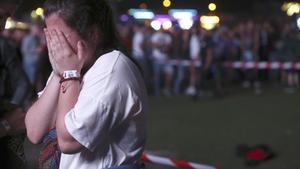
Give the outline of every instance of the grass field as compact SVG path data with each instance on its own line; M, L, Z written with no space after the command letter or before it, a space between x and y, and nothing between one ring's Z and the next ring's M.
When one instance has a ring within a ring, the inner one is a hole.
M299 153L300 149L300 92L293 94L288 94L284 93L282 88L276 88L265 89L262 95L258 96L253 93L253 91L241 90L237 92L220 99L208 97L201 98L197 101L193 102L186 97L178 97L166 98L150 97L149 128L147 150L149 152L195 162L220 166L223 169L247 169L242 158L236 157L236 146L240 144L246 144L250 146L254 146L258 144L266 144L272 148L276 153L277 157L254 168L261 169L300 169L300 163ZM147 168L167 168L165 167L151 165Z

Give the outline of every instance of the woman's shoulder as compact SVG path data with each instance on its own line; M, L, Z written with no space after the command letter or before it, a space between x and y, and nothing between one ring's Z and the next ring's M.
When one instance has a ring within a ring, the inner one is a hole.
M131 59L121 52L117 50L115 50L111 52L101 56L84 76L82 81L92 84L101 82L102 85L124 84L133 83L133 81L137 81L137 78L140 78L140 72L138 68Z

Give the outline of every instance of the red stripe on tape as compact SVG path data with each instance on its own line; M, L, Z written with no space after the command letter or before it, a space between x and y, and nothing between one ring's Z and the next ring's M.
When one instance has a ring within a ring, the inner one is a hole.
M297 70L297 65L298 64L294 63L292 65L292 70L295 70L293 71Z
M259 62L255 62L255 68L256 70L259 69Z
M176 163L176 166L180 168L193 169L193 167L188 163L184 161L176 160L171 160L175 165Z
M141 160L145 162L152 163L148 157L144 154L141 156Z

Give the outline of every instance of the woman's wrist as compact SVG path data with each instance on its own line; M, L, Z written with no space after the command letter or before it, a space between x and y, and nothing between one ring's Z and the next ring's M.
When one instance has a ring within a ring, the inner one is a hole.
M53 77L52 77L54 81L58 82L59 83L61 79L61 76L55 73L53 73Z

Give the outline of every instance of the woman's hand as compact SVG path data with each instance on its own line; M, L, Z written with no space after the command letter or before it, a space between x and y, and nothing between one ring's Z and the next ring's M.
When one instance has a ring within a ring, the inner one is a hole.
M45 33L47 42L49 57L54 73L60 76L62 76L63 72L67 70L76 70L80 73L84 63L84 56L83 58L84 50L83 43L80 41L78 41L77 46L78 50L77 54L73 51L71 47L66 38L62 32L57 30L52 30L44 29Z

